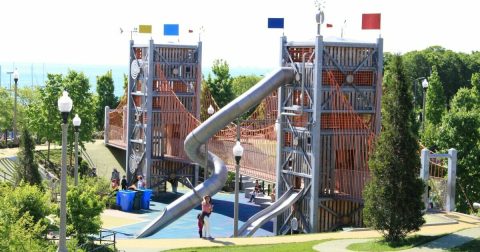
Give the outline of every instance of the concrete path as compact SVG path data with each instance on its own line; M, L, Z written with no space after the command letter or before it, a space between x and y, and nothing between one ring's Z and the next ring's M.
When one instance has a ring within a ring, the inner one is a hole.
M450 234L438 239L431 242L427 243L422 246L406 250L400 250L407 252L422 252L426 251L431 252L438 252L447 250L455 247L460 246L475 239L480 237L480 227L476 227L463 230ZM317 245L313 247L314 250L324 252L347 252L352 251L347 249L350 244L367 242L372 239L346 239L344 240L336 240L322 243Z

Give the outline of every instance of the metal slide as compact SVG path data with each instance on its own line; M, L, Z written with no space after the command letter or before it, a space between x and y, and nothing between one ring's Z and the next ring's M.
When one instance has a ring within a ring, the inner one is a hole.
M205 152L202 146L215 134L231 122L254 106L258 104L267 96L282 85L293 82L294 76L294 69L290 67L282 67L269 74L253 87L218 111L191 132L185 140L184 144L186 153L191 160L195 163L201 164L205 162ZM227 177L227 168L223 161L213 153L208 152L208 167L214 167L213 175L203 183L197 186L191 191L185 194L167 206L163 211L160 216L147 225L138 235L137 238L142 238L150 236L159 231L200 204L204 195L208 195L212 196L220 190L225 184Z
M270 206L257 213L247 220L247 222L240 228L238 233L240 237L243 236L252 236L256 230L269 221L273 218L279 215L288 209L293 204L300 199L303 193L303 189L298 192L291 188L286 192L275 202Z

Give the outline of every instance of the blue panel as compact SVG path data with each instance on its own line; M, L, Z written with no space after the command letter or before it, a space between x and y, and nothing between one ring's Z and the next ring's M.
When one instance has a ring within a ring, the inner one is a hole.
M179 24L164 24L164 35L167 36L178 36L179 34Z
M268 18L268 28L284 28L284 18Z

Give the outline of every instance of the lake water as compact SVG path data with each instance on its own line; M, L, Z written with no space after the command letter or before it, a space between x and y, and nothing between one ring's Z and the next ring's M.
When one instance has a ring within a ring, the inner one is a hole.
M123 75L128 73L128 65L83 65L39 63L0 63L0 86L3 87L10 88L14 86L13 75L7 73L12 72L16 67L20 73L18 85L20 87L43 86L47 77L47 73L56 74L67 74L69 69L84 73L88 77L92 92L95 92L96 82L96 77L99 76L104 75L107 71L112 70L112 75L115 87L115 95L119 96L123 95ZM271 70L266 68L243 67L241 68L231 68L229 73L233 76L254 74L255 75L263 75ZM211 72L211 67L203 67L202 71L205 77Z

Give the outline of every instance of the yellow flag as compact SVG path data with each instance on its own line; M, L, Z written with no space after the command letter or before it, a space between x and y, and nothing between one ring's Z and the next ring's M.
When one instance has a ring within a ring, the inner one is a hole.
M139 33L152 33L152 25L139 25Z

